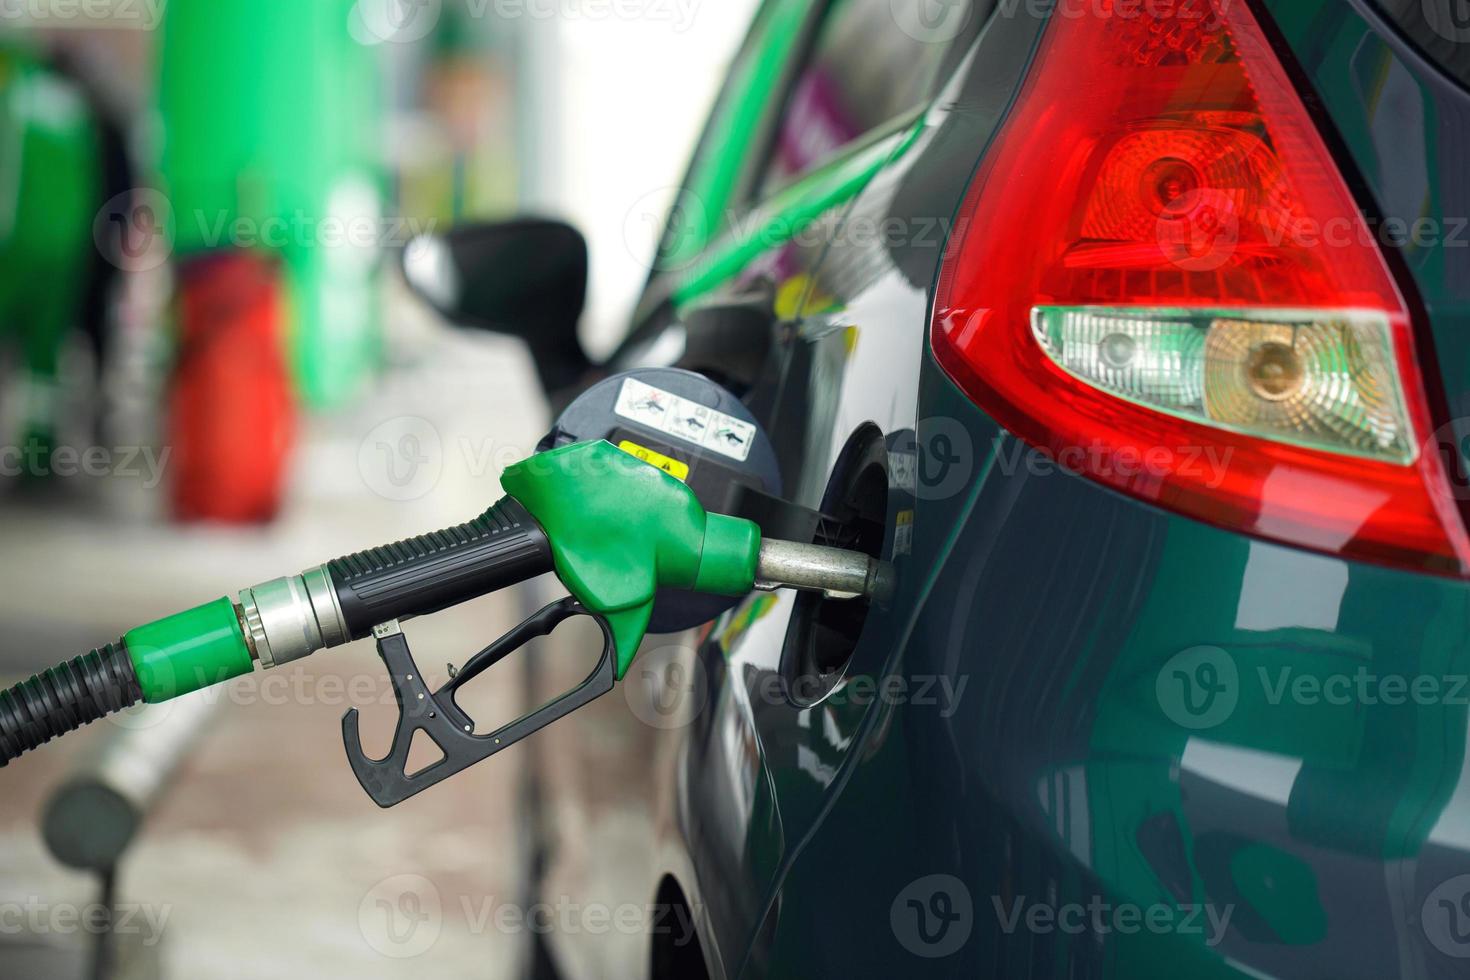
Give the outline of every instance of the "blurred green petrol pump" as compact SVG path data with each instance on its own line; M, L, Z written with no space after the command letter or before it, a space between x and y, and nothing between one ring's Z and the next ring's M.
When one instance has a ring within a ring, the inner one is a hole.
M174 452L173 510L178 517L239 521L267 520L276 512L293 435L295 409L338 406L358 389L379 359L375 287L383 222L378 51L355 40L348 28L354 0L173 0L166 8L158 55L159 188L143 230L166 227L177 274L175 367L170 399L168 441Z
M0 41L0 343L15 349L22 379L15 431L5 433L33 459L36 471L45 473L56 435L62 350L69 331L78 324L93 258L92 227L99 203L101 176L99 137L94 116L77 85L51 69L31 47L12 41Z

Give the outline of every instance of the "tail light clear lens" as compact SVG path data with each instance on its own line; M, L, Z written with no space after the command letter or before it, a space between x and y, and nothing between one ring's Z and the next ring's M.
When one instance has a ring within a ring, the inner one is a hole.
M951 376L999 423L1093 479L1190 516L1252 534L1329 552L1451 575L1470 571L1470 545L1437 453L1423 447L1432 427L1405 302L1319 133L1244 0L1165 5L1099 0L1089 16L1054 16L1021 95L973 183L940 274L933 333L935 354Z
M1319 311L1036 307L1032 324L1043 351L1075 378L1138 405L1249 435L1407 465L1414 463L1416 446L1394 360L1389 321L1380 314L1348 311L1334 317Z

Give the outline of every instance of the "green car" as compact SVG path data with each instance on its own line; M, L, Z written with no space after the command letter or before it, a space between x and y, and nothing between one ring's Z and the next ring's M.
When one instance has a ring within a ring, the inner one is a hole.
M1458 0L766 0L733 66L673 210L641 304L613 358L590 366L565 327L540 322L532 339L544 377L562 399L605 372L672 366L705 373L736 393L774 438L786 498L833 516L848 544L895 563L900 589L891 603L869 605L755 594L702 630L648 640L626 686L626 704L598 704L568 718L530 797L538 900L647 909L637 928L535 929L537 970L558 976L974 976L1000 978L1446 978L1470 976L1470 542L1466 522L1470 488L1470 21ZM587 759L585 781L566 777L572 748Z

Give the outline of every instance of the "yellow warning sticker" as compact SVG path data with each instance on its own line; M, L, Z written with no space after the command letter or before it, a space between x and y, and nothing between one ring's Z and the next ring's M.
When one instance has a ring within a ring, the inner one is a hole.
M897 513L894 542L894 555L911 555L914 535L914 510L905 510Z
M682 482L687 480L690 470L688 465L680 461L624 439L619 445L619 449L669 474Z

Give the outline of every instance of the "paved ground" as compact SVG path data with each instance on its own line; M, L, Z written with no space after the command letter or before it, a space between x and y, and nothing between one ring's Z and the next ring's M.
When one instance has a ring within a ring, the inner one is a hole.
M361 792L344 761L338 724L347 705L370 695L368 750L385 748L393 701L371 643L360 643L277 673L239 679L222 695L205 737L146 826L121 873L119 902L135 908L125 950L134 974L206 980L243 977L498 977L514 975L525 936L493 926L498 906L519 901L520 852L513 821L520 758L512 751L394 810L380 811ZM358 548L464 520L498 498L498 471L530 451L547 422L522 352L510 346L444 335L345 416L312 422L295 470L289 507L276 526L256 529L173 528L156 518L160 494L118 478L0 502L0 679L7 683L117 636L132 625ZM85 935L70 916L95 898L93 881L54 862L38 834L36 815L80 753L140 722L106 723L37 752L0 773L0 977L75 976ZM437 675L503 631L522 610L522 600L491 598L407 627L426 673ZM490 675L495 692L476 702L507 718L518 684L507 666ZM37 945L66 952L37 966Z

